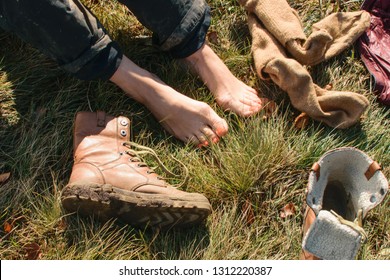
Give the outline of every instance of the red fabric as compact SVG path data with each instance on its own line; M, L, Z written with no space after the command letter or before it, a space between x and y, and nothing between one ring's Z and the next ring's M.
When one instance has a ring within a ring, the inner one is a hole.
M378 95L378 100L385 105L390 105L390 0L367 0L363 3L362 8L371 14L371 22L370 27L360 38L358 42L361 58L367 68L375 79L375 91Z

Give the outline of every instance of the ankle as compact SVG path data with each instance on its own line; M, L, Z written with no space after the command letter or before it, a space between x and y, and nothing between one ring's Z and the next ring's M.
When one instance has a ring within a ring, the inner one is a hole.
M203 44L201 48L200 48L195 52L189 56L183 59L184 61L194 68L196 68L192 70L196 70L198 73L198 67L197 67L199 64L200 63L208 62L207 61L206 57L208 50L211 50L209 46L205 43L206 44Z
M147 101L146 93L150 91L144 87L148 84L148 81L154 80L157 78L153 74L140 67L124 56L117 70L114 74L109 80L119 87L130 97L143 104Z

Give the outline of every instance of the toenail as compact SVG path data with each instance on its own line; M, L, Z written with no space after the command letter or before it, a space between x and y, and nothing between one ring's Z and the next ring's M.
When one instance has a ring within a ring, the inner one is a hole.
M223 137L221 136L225 135L225 132L221 131L223 129L217 129L215 132L215 134L219 137Z
M205 142L198 144L198 148L201 148L209 145L209 144L206 140Z

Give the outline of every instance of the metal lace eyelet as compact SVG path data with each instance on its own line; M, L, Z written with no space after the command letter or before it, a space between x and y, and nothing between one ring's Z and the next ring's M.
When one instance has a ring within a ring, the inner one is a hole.
M127 126L128 125L128 121L126 119L122 119L120 122L121 125L123 126Z
M127 134L126 130L121 130L120 132L121 136L125 137Z
M146 171L147 174L151 174L151 171L149 170Z

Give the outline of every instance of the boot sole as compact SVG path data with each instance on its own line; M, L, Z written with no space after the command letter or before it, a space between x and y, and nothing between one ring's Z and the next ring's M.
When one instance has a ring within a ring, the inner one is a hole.
M184 196L173 196L158 194L152 194L142 193L120 189L107 184L103 185L95 184L70 184L65 187L63 191L61 200L64 208L70 212L77 212L83 216L89 216L93 215L104 221L115 218L134 226L139 227L157 227L161 228L180 227L186 227L202 223L212 211L209 201L203 195L194 193L188 193Z

